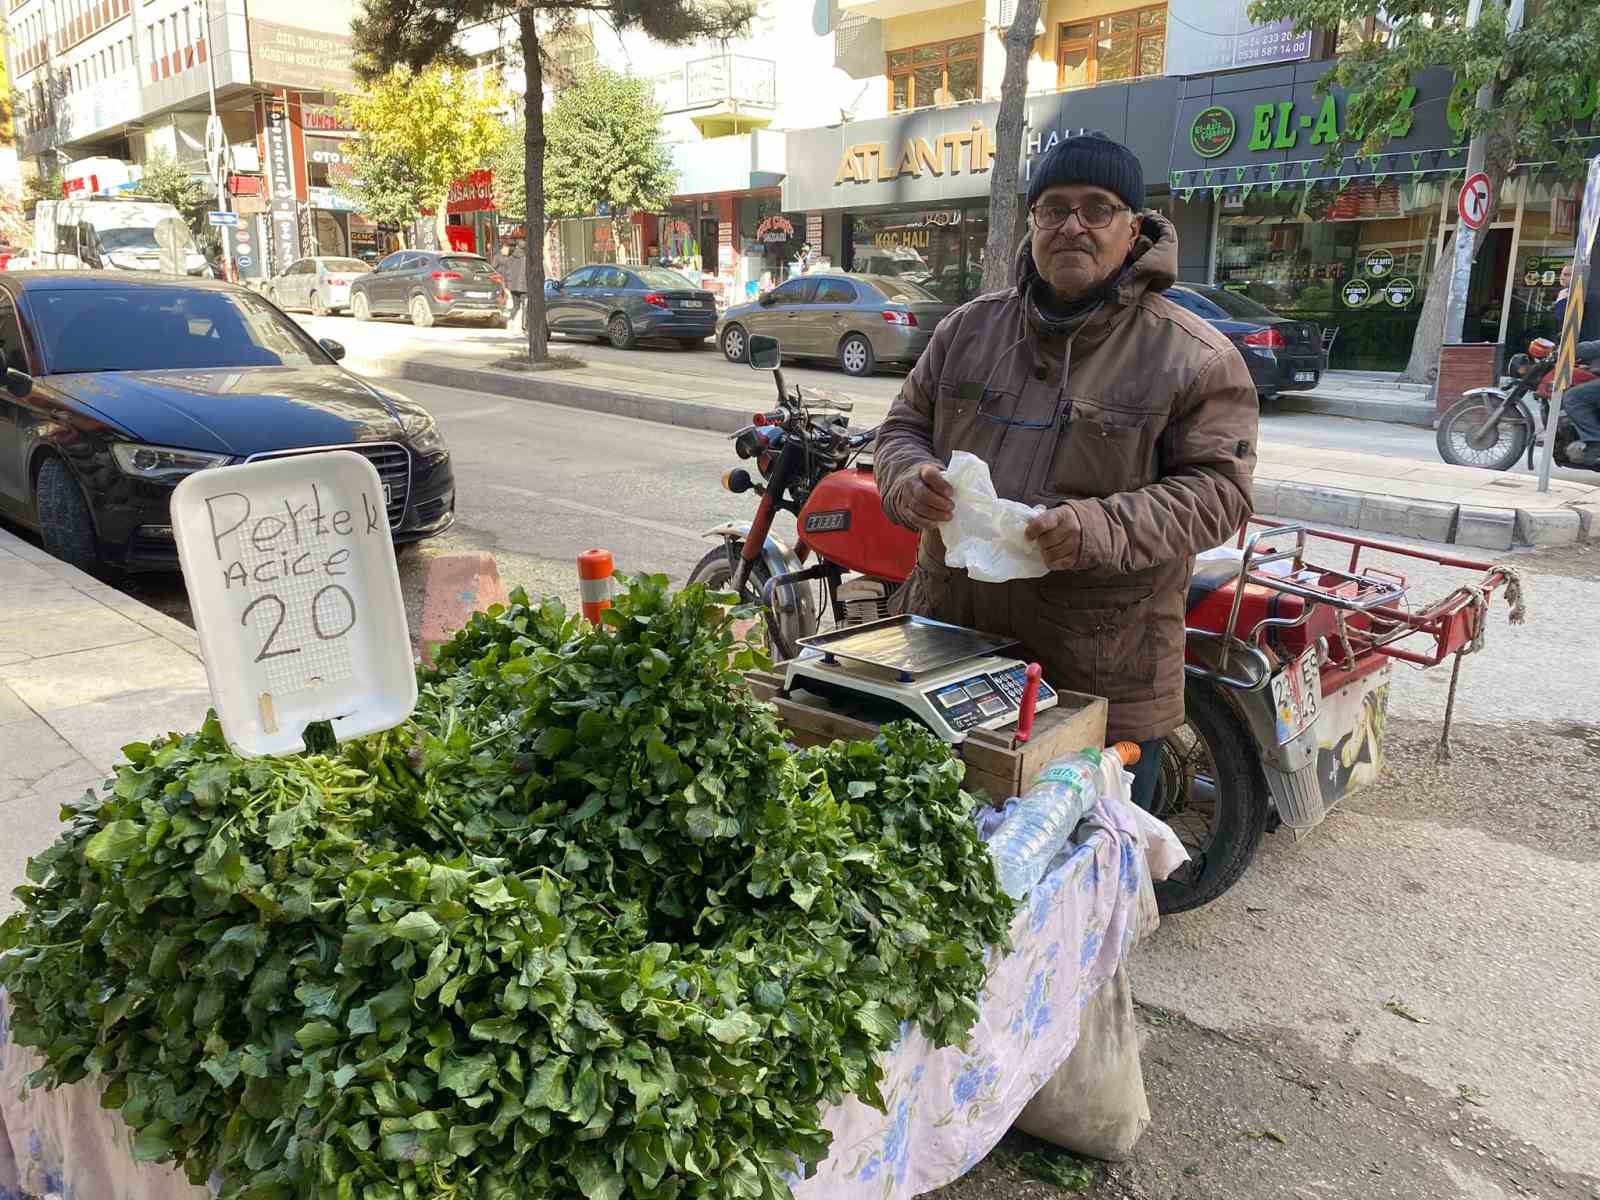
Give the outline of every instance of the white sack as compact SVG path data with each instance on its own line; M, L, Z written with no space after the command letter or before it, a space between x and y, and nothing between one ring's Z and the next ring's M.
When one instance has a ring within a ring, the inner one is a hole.
M973 580L990 583L1043 576L1049 572L1037 543L1029 541L1023 533L1028 522L1044 509L997 497L987 462L967 452L955 451L944 477L955 489L954 516L940 531L946 548L945 565L965 569Z

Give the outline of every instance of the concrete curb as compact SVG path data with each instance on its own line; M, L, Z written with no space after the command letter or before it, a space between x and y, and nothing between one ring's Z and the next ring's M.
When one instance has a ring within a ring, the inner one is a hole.
M1479 508L1277 480L1259 474L1255 482L1256 512L1260 515L1489 550L1568 545L1600 536L1593 508L1582 506L1560 509ZM401 379L627 417L685 428L731 433L749 422L744 411L673 398L620 393L552 377L432 363L396 357L346 361L345 365L358 373ZM1425 425L1431 422L1432 406L1410 402L1369 401L1366 408L1425 410L1429 419L1412 422Z
M1353 419L1401 424L1432 428L1437 417L1435 405L1427 400L1397 399L1393 400L1335 396L1319 396L1312 393L1294 393L1284 392L1266 403L1265 408L1343 417Z
M423 665L431 664L435 650L464 626L474 612L487 610L491 605L508 603L507 591L500 577L494 555L486 551L433 556L426 563L420 624L420 651Z

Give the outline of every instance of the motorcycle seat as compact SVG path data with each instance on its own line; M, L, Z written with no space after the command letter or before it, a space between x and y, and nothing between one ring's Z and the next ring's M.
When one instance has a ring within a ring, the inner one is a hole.
M1191 612L1220 588L1238 579L1241 553L1224 548L1211 551L1197 557L1188 587L1186 609Z

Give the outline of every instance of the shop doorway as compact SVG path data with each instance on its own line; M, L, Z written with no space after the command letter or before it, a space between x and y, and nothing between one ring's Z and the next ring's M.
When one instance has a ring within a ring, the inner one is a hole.
M702 272L707 275L716 275L719 270L719 223L715 217L707 217L700 220L700 245Z
M1468 287L1463 342L1499 342L1515 231L1511 228L1493 227L1487 233L1474 263Z

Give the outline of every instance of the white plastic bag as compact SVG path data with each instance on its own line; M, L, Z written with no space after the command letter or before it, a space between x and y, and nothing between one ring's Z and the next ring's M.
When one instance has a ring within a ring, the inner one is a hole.
M944 477L955 489L954 516L942 529L946 566L965 569L973 580L990 583L1043 576L1049 572L1037 543L1029 541L1023 533L1029 521L1043 509L997 497L987 462L967 452L955 451Z

